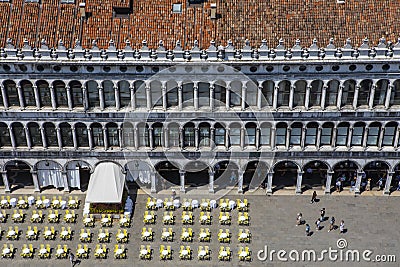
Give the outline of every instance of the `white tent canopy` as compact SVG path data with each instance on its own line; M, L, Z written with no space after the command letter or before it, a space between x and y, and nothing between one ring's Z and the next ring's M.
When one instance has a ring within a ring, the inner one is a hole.
M88 189L86 197L86 203L119 203L121 202L124 186L124 182L125 178L120 166L114 163L106 162L104 163L100 163L95 169L89 181Z

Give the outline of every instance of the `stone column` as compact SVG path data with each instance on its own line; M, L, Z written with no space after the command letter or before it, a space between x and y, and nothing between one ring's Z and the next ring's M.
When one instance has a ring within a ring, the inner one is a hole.
M229 128L225 128L225 145L227 152L229 149L230 144L229 139Z
M178 110L182 110L183 106L183 98L182 85L181 82L178 86Z
M320 148L321 144L321 142L322 128L323 127L319 126L317 132L316 147L318 149Z
M103 87L98 87L99 97L100 110L103 111L105 108L104 96Z
M194 84L193 90L194 88L194 110L198 110L199 108L199 101L198 88L198 84L196 81Z
M87 126L88 137L88 141L90 150L94 149L94 145L93 140L92 131L90 127L91 126Z
M370 94L368 103L369 107L369 109L373 109L374 97L376 89L376 85L372 85L371 89L371 93Z
M61 151L63 147L62 140L61 131L59 127L56 127L56 131L58 143L59 148Z
M32 86L32 87L34 91L35 101L37 110L40 110L41 107L40 98L38 87L35 85Z
M7 95L6 89L1 83L0 85L0 90L1 88L2 97L5 111L6 110L10 107L9 106Z
M286 147L286 150L288 150L290 146L290 140L291 132L291 128L289 127L287 128L286 141L286 145L285 143Z
M122 130L121 126L118 126L117 131L118 132L119 144L121 150L123 149L125 145L124 142Z
M398 146L398 142L400 134L400 128L398 128L395 132L394 145L393 145L396 150Z
M378 146L379 150L381 150L383 146L383 141L384 137L385 127L382 127L382 128L379 133L378 142Z
M7 193L11 192L10 187L7 176L7 171L2 171L4 172L0 172L2 173L2 177L5 188L5 192Z
M325 188L325 194L330 194L331 192L331 187L332 179L334 172L335 171L329 171L328 169L327 174L327 176Z
M180 146L182 150L185 146L184 145L184 128L180 126L179 129L179 130Z
M23 90L21 86L18 85L16 86L19 98L20 106L20 108L21 110L25 108L25 104Z
M150 172L151 184L151 193L156 193L156 173L152 171Z
M306 88L305 101L305 109L308 110L309 108L310 96L311 86L307 86Z
M343 88L344 88L341 84L339 87L337 98L337 109L340 110L341 108L341 101L343 92Z
M364 175L364 171L360 170L358 170L357 173L357 178L355 186L355 193L356 195L360 194L360 189L362 177Z
M243 126L242 126L240 130L240 146L241 150L244 150L245 146L246 130Z
M120 99L119 87L118 86L114 86L115 100L116 110L119 110L121 108Z
M368 126L366 126L363 133L362 146L364 150L367 148L367 141L369 130ZM379 140L378 141L379 143Z
M152 151L154 148L154 143L153 128L151 127L148 128L149 142L149 146Z
M138 150L139 148L139 142L138 129L136 126L134 129L134 142L135 150Z
M73 143L74 149L77 150L78 148L77 134L75 130L75 129L74 125L71 129L72 133Z
M185 171L183 170L179 170L180 178L180 191L184 193L185 193Z
M391 93L394 88L394 86L393 85L389 85L388 88L385 100L385 109L389 109L390 105L390 103Z
M360 87L358 84L355 89L354 97L353 102L353 109L357 110L355 109L357 109L358 99L358 98Z
M387 176L384 190L383 194L385 195L389 195L390 193L391 184L393 177L393 175L396 173L392 171L388 171L388 172Z
M270 142L272 151L273 150L275 150L276 136L275 138L276 133L276 129L277 128L273 127L271 129L271 137Z
M230 98L231 88L230 84L228 84L225 90L226 90L225 103L226 101L225 106L226 110L229 110L230 108Z
M293 86L290 87L289 102L289 109L291 110L293 109L294 97L294 91L295 87Z
M295 193L298 194L302 194L302 180L303 174L304 172L298 170L297 175L296 191Z
M128 88L130 89L130 94L131 110L135 110L136 108L135 90L135 88L133 87Z
M324 110L325 110L326 94L328 86L326 85L324 85L322 89L321 100L321 109Z
M151 110L153 106L151 94L151 89L150 84L146 84L145 87L146 96L147 100L146 105L147 103L147 110L149 111Z
M247 87L246 85L242 85L242 89L241 94L242 94L241 99L241 109L242 111L246 109L246 105L247 97L246 99L247 91Z
M38 179L37 171L32 171L31 169L31 173L34 185L34 192L40 192L40 189Z
M62 173L63 180L64 186L64 190L62 191L67 192L69 193L70 191L68 181L68 179L67 172L65 171L60 172Z
M57 103L56 99L55 90L53 86L49 86L50 94L52 109L55 110L57 109Z
M167 127L165 128L164 129L164 147L165 149L169 149L169 133L168 135L169 131Z
M268 171L267 177L268 179L266 191L267 194L272 194L272 189L273 177L274 173L275 172L271 171L269 173Z
M259 150L260 146L260 135L261 137L260 133L260 129L258 126L256 129L255 139L256 137L255 142L256 150Z
M44 127L42 126L40 126L40 130L42 139L43 146L45 149L49 146L47 146L47 141Z
M244 171L240 170L239 172L238 170L238 193L241 193L239 194L243 193L243 179Z
M262 89L263 89L262 85L260 85L258 86L257 95L257 109L260 110L262 109L262 99L263 95L262 94ZM270 105L273 103L267 103Z
M300 145L303 150L305 147L306 130L306 126L305 125L302 129L301 133L302 133L301 137L301 141Z
M66 88L67 98L68 106L68 108L71 112L73 109L73 101L70 87L68 86L64 87Z
M12 127L12 125L9 125L8 128L10 136L11 146L12 144L13 149L16 149L17 146L15 138Z
M278 97L278 93L279 87L277 86L274 87L273 102L273 109L277 110L275 109L277 109Z
M351 148L352 136L353 130L353 126L350 126L349 131L347 143L347 148L349 149Z
M28 149L31 149L32 147L32 142L29 130L27 126L24 126L24 129L26 137Z
M215 129L212 125L210 128L210 148L211 150L215 148Z
M210 108L212 112L214 109L214 87L215 89L214 85L210 85L209 90L210 88Z
M335 148L336 146L336 142L337 130L337 126L335 125L332 131L332 141L331 139L332 148Z
M214 193L214 176L215 174L213 170L209 170L209 193Z
M88 94L86 86L82 85L81 87L82 91L83 101L82 100L83 104L84 111L87 111L89 108L89 103Z
M103 138L104 146L104 150L108 150L109 145L108 142L108 138L107 138L108 136L107 127L104 126L102 129L103 131Z
M197 127L194 128L195 132L195 149L198 150L199 148L199 128Z
M166 111L167 109L167 92L166 83L162 83L162 102L163 110Z

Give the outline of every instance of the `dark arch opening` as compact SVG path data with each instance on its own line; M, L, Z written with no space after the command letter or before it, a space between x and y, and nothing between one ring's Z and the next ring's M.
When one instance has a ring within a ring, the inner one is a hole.
M336 183L340 180L342 189L343 188L348 187L354 187L357 176L357 172L358 168L357 164L351 161L347 160L348 161L343 161L336 164L333 169L334 172L331 183L331 186L336 186Z
M317 161L312 161L308 163L304 166L304 172L302 180L302 191L305 191L309 189L321 189L325 188L328 168L327 164L321 161L315 160Z
M180 185L180 179L179 168L175 165L169 161L164 161L159 163L158 163L155 168L157 172L160 177L161 182L160 184L163 189L167 188L168 184L169 183L173 185Z
M249 190L253 190L258 188L260 185L264 185L266 180L267 180L268 166L264 162L255 160L257 161L250 161L247 165L245 171L243 175L243 191L245 192Z
M297 176L298 166L294 163L290 161L285 161L277 164L274 168L274 172L272 182L272 190L273 192L286 187L291 187L296 186L297 182Z
M377 190L382 190L385 185L389 168L389 167L386 162L380 161L373 161L369 163L364 167L365 177L364 176L362 180L361 183L361 191L365 190L367 191L376 189ZM382 184L380 188L379 187L379 182L381 180Z
M8 163L7 163L6 167L7 177L9 184L11 192L21 188L34 188L33 178L31 172L31 167L26 163L22 161L13 161Z
M208 184L209 182L209 168L205 163L198 161L192 161L194 162L189 162L185 167L185 185L189 185L191 187L195 187L204 186Z

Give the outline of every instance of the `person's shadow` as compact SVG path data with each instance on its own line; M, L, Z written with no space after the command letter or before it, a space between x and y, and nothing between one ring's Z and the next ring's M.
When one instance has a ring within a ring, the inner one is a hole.
M76 259L78 260L74 260L72 266L73 267L76 265L80 265L81 261L82 260Z

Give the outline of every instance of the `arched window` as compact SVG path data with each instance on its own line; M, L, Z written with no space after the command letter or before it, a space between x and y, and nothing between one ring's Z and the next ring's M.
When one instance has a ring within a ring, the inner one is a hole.
M367 146L378 146L380 132L381 130L381 124L377 122L374 122L369 125L368 129Z
M355 92L356 82L353 80L348 80L344 82L342 93L341 104L342 107L347 106L352 106L353 104L354 96Z
M241 129L241 125L237 123L234 123L230 125L229 133L230 141L230 145L233 146L238 146L240 145Z
M370 79L366 80L363 80L360 84L359 92L357 102L357 106L368 106L371 89L373 84L372 80L368 80Z
M307 124L305 141L305 145L308 146L315 146L317 141L318 125L318 124L313 122Z
M198 90L199 104L199 108L204 107L209 107L210 103L210 83L200 82L198 84Z
M302 131L303 125L300 123L293 123L291 126L290 143L291 146L297 146L301 145L301 141Z
M375 91L374 96L374 100L373 105L374 107L378 106L382 106L386 104L385 103L387 91L389 84L389 80L385 79L382 79L377 82Z
M193 107L194 103L193 98L194 100L194 87L193 89L194 84L192 83L184 83L182 86L182 106L185 107Z
M26 106L36 106L35 97L33 87L31 82L25 80L20 83L23 92L24 104Z
M118 147L119 145L119 141L118 128L117 124L113 123L109 123L106 125L107 135L108 145L111 147Z
M305 99L307 83L303 80L300 80L295 83L293 105L294 107L305 106Z
M68 102L67 93L65 85L62 81L55 81L53 84L56 99L57 107L68 107Z
M323 85L323 81L319 80L313 80L311 84L311 88L309 98L309 107L316 107L321 106L321 100Z
M329 123L324 123L322 126L320 142L320 145L323 146L332 145L332 137L334 125L333 124L328 122Z
M347 145L347 141L349 129L349 124L347 123L340 123L337 127L336 145L339 146L345 146Z
M89 147L88 132L87 127L85 124L81 123L77 123L75 126L75 129L77 137L78 147Z
M179 125L173 123L168 125L168 146L171 147L179 147Z
M93 81L88 81L86 85L88 93L88 103L90 108L100 107L99 93L98 86L97 82Z
M152 107L152 108L157 107L162 107L162 86L161 82L157 81L152 81L150 84L151 97Z
M242 83L239 81L232 81L230 85L230 96L229 94L230 100L230 107L237 107L241 106L241 99Z
M23 146L27 146L27 142L24 128L22 124L18 122L14 122L16 123L12 123L12 130L15 140L17 148L18 147Z
M93 141L93 146L96 147L103 147L104 145L104 137L103 132L102 125L98 123L94 123L91 125Z
M226 103L226 91L225 87L226 87L224 82L219 81L214 84L214 96L215 102L214 100L215 107L225 107Z
M47 147L56 147L58 146L58 142L56 129L54 124L49 122L45 122L43 126L45 133Z
M138 131L139 143L139 147L149 147L149 136L148 125L143 123L140 123L138 126Z
M247 81L246 96L245 101L246 99L245 106L246 108L250 106L255 107L257 106L258 88L258 82L256 81L249 81L248 83Z
M351 142L351 146L362 146L363 142L363 138L364 134L365 124L363 123L358 122L354 125L353 129Z
M135 102L136 108L147 108L147 100L145 84L143 81L136 81L134 82L135 94Z
M261 87L262 93L261 106L263 107L272 106L273 104L273 99L274 89L275 85L273 81L267 80L262 83L262 89Z
M73 107L83 107L83 92L81 83L77 81L71 81L69 84L72 96Z
M286 141L287 127L286 123L278 123L276 127L276 138L275 142L276 146L284 146L286 145Z
M208 123L201 123L199 126L199 146L202 147L209 147L210 145L210 127Z
M122 127L123 143L125 147L133 147L135 146L134 139L134 129L131 123L126 123L128 122L124 123Z
M246 124L245 135L245 145L248 146L255 146L256 144L256 128L257 128L256 124L252 123L248 123Z
M129 84L127 81L119 81L118 84L119 93L120 103L120 107L123 108L129 107L131 103L130 85Z
M19 100L18 93L15 82L10 80L8 80L4 82L4 86L7 94L8 104L11 106L20 106Z
M270 146L271 144L271 125L268 123L263 123L260 128L260 145L263 146Z
M194 147L195 145L195 131L193 123L187 123L184 127L184 147Z
M338 93L339 87L339 81L335 80L332 80L328 82L327 87L325 103L325 106L337 106Z
M395 122L390 122L385 125L382 144L384 146L393 146L397 129L397 123Z
M393 89L391 91L390 102L390 106L397 105L395 106L400 105L400 80L396 80L393 84Z
M8 127L5 123L1 122L0 123L0 147L2 147L6 146L10 147L12 146L10 137L10 133Z
M157 123L153 125L153 146L156 147L162 147L163 141L162 143L163 135L163 125L158 123Z
M106 108L109 107L115 107L115 92L114 85L112 81L106 80L108 81L104 81L102 85L103 86L104 100L104 104Z
M215 142L216 146L225 146L225 133L226 135L225 129L221 124L217 123L216 125L215 123Z
M289 81L283 80L285 81L281 81L278 85L278 107L284 106L288 106L289 104L290 91L291 85Z
M36 83L39 91L40 103L41 107L52 107L51 99L51 95L49 85L46 81L41 80Z
M74 146L73 141L72 130L70 124L64 122L59 125L61 133L62 145L64 147L72 147Z
M32 146L37 146L42 147L43 145L41 133L40 129L38 124L34 122L29 122L28 124L28 128Z

